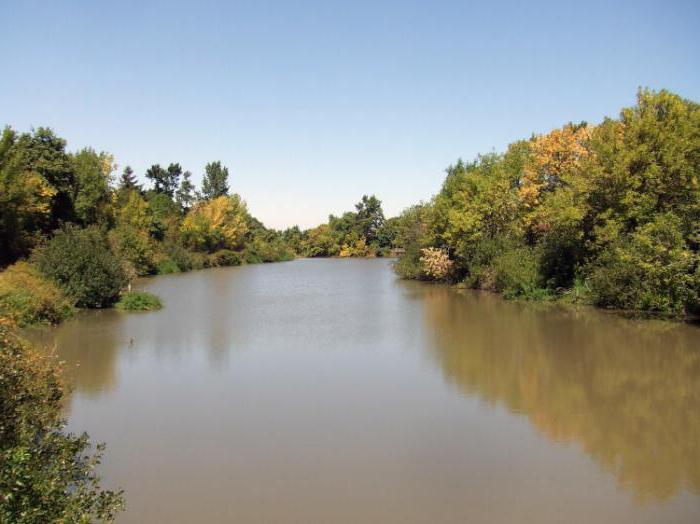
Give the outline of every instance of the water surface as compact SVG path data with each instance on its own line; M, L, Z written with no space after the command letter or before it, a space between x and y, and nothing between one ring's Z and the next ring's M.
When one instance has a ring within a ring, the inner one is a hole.
M388 260L310 260L209 270L144 280L140 286L163 297L165 310L135 315L109 311L85 313L59 327L33 334L46 344L56 344L74 389L67 406L71 426L109 444L102 470L107 485L125 488L128 508L117 522L371 523L556 522L700 522L700 327L667 322L630 320L599 311L506 302L493 295L395 279Z

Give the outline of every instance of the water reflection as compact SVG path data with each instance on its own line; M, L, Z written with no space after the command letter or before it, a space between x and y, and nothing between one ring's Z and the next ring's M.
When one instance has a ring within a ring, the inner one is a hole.
M79 314L78 318L67 322L56 328L40 328L26 331L26 337L39 347L51 353L56 353L63 365L63 376L71 391L76 391L84 394L90 398L96 398L117 388L117 357L120 351L129 349L130 343L128 336L120 328L125 316L115 311L84 311ZM91 358L84 358L87 354Z
M638 501L662 501L685 489L695 493L700 492L700 329L694 326L655 321L635 321L592 310L510 303L491 295L451 290L444 287L406 284L407 292L424 303L427 330L432 338L431 347L445 377L465 394L504 405L512 412L523 414L544 435L553 441L575 442L603 468L613 474L621 486L632 491Z

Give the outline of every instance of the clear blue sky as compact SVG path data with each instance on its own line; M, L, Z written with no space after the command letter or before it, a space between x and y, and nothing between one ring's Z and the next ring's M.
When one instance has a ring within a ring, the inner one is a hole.
M270 226L311 226L352 207L363 193L374 193L383 201L387 216L437 192L445 167L459 157L470 159L480 152L502 151L509 142L573 121L597 122L634 103L637 87L666 88L700 101L700 1L567 2L346 1L226 2L73 1L45 2L0 0L0 122L21 130L48 125L68 140L70 150L88 146L113 153L120 167L130 163L140 176L151 163L180 162L199 182L206 161L221 159L232 171L231 187L246 199L252 212Z

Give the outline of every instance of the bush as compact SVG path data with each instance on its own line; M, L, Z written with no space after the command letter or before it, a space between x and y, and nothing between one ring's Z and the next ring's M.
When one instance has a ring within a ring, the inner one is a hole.
M421 249L420 264L422 272L429 278L433 280L446 280L451 272L453 265L453 261L449 259L447 251L443 249L433 248L425 248Z
M78 307L106 307L111 305L117 300L120 290L127 284L127 277L121 260L111 251L104 234L95 226L83 229L73 226L68 226L55 232L55 236L43 247L36 251L34 257L37 267L42 273L56 282Z
M19 262L0 273L0 317L7 317L20 327L41 323L54 324L60 322L73 314L73 308L71 303L56 284L48 280L34 267L26 262Z
M420 251L416 245L412 245L407 247L405 252L393 263L393 269L402 279L414 279L419 280L425 278L421 267L420 256Z
M520 247L505 251L494 258L492 267L494 284L496 291L503 293L505 298L514 298L541 299L547 295L547 291L540 286L539 261L533 249L529 247Z
M240 254L237 252L229 250L219 250L211 255L209 260L210 265L214 267L225 266L238 266L242 264L243 260Z
M243 252L243 259L246 264L257 264L263 262L262 258L258 255L254 249L246 248Z
M152 244L147 234L143 233L132 227L126 226L121 226L109 232L108 238L113 251L119 258L128 262L132 265L138 275L145 275L155 273L154 254Z
M681 221L671 213L656 216L652 221L640 227L629 237L615 241L602 252L590 270L590 286L593 303L599 306L680 314L697 300L693 270L697 262L697 256L688 249L680 231Z
M99 444L94 452L86 434L76 436L62 432L64 422L61 415L62 390L58 376L49 359L35 351L9 331L8 326L0 321L0 428L0 522L30 524L54 522L79 522L112 521L116 513L123 508L122 493L102 490L94 469L100 460L104 447Z
M157 263L156 269L156 273L160 275L176 273L181 272L180 268L176 262L169 258L166 258Z
M150 311L157 310L162 308L162 301L156 296L147 292L137 291L123 293L119 300L116 304L115 308L125 311Z

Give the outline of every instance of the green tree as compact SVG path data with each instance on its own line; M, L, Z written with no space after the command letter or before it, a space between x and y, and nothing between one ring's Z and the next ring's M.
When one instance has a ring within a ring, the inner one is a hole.
M101 229L96 226L81 229L73 225L69 225L57 231L47 243L33 255L37 268L45 275L56 282L78 307L92 307L97 308L110 306L117 300L119 293L127 283L127 276L121 261L111 250L106 238Z
M385 219L381 205L381 201L373 195L369 196L363 195L361 201L356 204L356 227L361 236L365 239L366 243L369 244L376 241L378 233L383 224Z
M167 196L172 199L178 187L180 177L182 174L181 164L171 163L167 169L163 169L159 164L152 165L146 172L145 176L153 182L153 191Z
M73 167L76 177L76 191L74 199L74 206L76 217L85 225L107 222L111 219L111 212L112 192L110 186L113 167L113 156L103 152L98 154L92 148L85 148L71 157Z
M593 299L596 305L628 309L646 310L677 314L684 312L685 308L696 303L697 299L696 285L693 270L698 264L698 256L689 249L683 238L681 220L671 213L655 215L652 220L640 227L629 237L617 237L592 264L590 283Z
M37 172L30 169L18 156L15 149L17 134L7 126L0 137L0 267L5 265L28 253L35 243L35 234L47 228L50 224L53 200L56 190Z
M176 194L176 200L177 202L183 210L187 210L192 206L195 201L196 196L195 193L195 187L191 180L191 175L190 171L185 171L182 175L181 182Z
M94 451L86 433L78 436L63 432L62 405L63 391L56 371L51 360L39 354L12 333L0 319L0 436L0 522L23 524L42 524L52 522L111 522L124 505L122 493L103 490L94 469L99 463L105 446L98 445Z
M228 195L229 190L228 181L229 173L228 168L222 165L220 161L208 163L205 167L205 174L202 183L202 194L204 199L209 200Z
M69 155L66 152L66 141L56 136L51 129L40 127L32 133L24 133L18 136L12 147L10 154L13 158L13 164L22 172L31 172L40 175L53 190L51 209L51 222L48 227L55 227L62 221L74 220L73 199L76 188L76 178Z
M138 182L133 170L128 164L124 169L120 177L119 182L118 189L125 191L129 191L134 190L141 192L142 188Z

